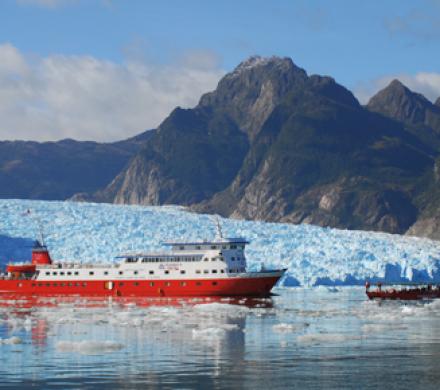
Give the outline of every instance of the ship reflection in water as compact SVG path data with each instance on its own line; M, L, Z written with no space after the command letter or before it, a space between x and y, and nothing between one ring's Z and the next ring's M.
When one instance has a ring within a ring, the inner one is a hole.
M108 388L160 387L195 388L342 388L382 387L385 383L389 388L434 387L440 380L440 301L424 303L378 302L366 301L363 288L345 288L336 290L319 289L279 289L278 296L262 299L168 298L33 298L5 297L0 302L0 373L3 386L21 388L90 388L102 385Z

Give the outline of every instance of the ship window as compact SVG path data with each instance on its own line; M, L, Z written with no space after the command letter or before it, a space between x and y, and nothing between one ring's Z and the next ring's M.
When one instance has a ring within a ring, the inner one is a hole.
M180 250L184 250L186 248L183 246L179 246L179 247Z
M154 282L150 282L149 286L150 285L152 288L154 286Z
M104 271L104 275L108 275L108 271Z
M227 247L228 246L224 245L223 244L222 249L227 249Z
M204 258L204 261L208 261L208 258Z
M152 275L154 274L154 271L149 271L149 274Z
M237 249L237 245L231 245L230 248L233 249Z
M200 270L196 270L196 274L200 274L202 272Z
M196 284L197 286L201 286L202 284L202 282L196 282Z
M187 272L185 270L181 270L180 272L181 274L185 274Z
M211 285L216 286L217 284L217 282L215 281L211 283L213 284Z
M211 261L216 261L216 258L211 258Z
M59 285L57 283L53 283L53 286L56 287Z
M35 287L37 285L34 283L32 283L32 287Z
M73 284L77 287L81 284L78 283Z
M199 250L201 249L201 246L196 246L196 249Z
M186 286L186 282L180 282L180 284L182 287Z
M67 275L71 275L73 274L69 271L68 273L67 271Z
M55 275L59 274L56 272L51 273L54 275Z
M89 275L94 275L94 273L95 272L91 271L90 270Z
M119 275L123 275L123 271L119 271Z
M68 286L71 287L74 285L72 283L68 283Z
M84 281L82 284L83 287L86 287L87 285L86 281L85 283Z
M222 273L224 273L224 270L222 269L219 271Z
M134 282L133 284L134 286L138 286L140 284L138 282Z
M169 274L169 271L167 270L166 269L164 273L166 274Z
M119 286L124 286L124 283L123 282L119 282Z
M75 274L73 275L79 275L79 272L77 271L73 273Z
M169 282L165 282L165 286L169 286L172 284Z
M212 270L212 273L217 273L217 270Z
M133 272L135 276L136 275L138 274L138 271L135 271Z
M235 271L233 269L229 269L229 273L233 273Z
M64 272L60 272L60 275L64 275Z
M212 249L217 249L217 246L216 245L212 245L211 248Z
M50 275L50 272L47 272L44 274L49 275Z
M46 283L46 287L50 287L50 283Z
M231 260L234 261L235 261L235 257L231 257Z
M205 270L203 271L204 273L205 274L209 273L209 270Z

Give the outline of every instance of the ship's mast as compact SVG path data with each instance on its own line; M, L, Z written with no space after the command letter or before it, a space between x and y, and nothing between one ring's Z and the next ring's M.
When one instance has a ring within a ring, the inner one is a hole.
M223 234L220 222L218 215L216 215L215 218L216 225L217 231L217 238L221 240L223 239Z
M32 213L31 209L29 209L26 211L26 215L28 215L32 217L36 223L38 230L40 241L41 245L45 247L46 246L45 243L43 227L42 223L39 217L34 213Z

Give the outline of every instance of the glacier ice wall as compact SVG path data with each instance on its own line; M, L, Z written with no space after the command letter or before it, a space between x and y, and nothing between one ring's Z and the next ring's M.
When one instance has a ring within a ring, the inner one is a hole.
M346 284L362 284L367 279L384 279L388 281L440 281L440 243L432 240L381 233L332 229L306 225L296 225L222 219L223 230L227 236L246 236L251 242L247 250L247 258L251 269L258 270L264 262L266 267L288 267L288 273L283 283L287 285ZM43 224L47 243L54 259L67 261L78 260L85 262L112 262L120 252L161 250L163 241L180 239L189 240L214 238L215 232L212 216L189 213L183 207L171 206L154 207L83 203L18 200L0 200L0 265L12 259L19 261L30 258L31 244L37 236L38 228L33 215L38 216ZM25 213L28 209L32 210L31 217Z

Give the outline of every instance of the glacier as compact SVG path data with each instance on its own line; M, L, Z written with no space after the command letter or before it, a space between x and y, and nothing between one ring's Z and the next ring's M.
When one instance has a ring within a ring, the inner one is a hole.
M364 284L365 280L396 282L440 282L440 243L432 240L377 232L354 231L326 228L304 224L298 225L220 218L225 236L235 237L242 236L251 241L246 252L249 268L258 271L263 264L266 268L288 268L285 278L280 283L285 286L350 285ZM55 201L11 200L2 199L0 203L0 266L12 261L22 261L30 259L32 243L38 236L37 217L41 222L52 258L62 261L80 261L84 263L117 261L116 256L122 252L163 250L163 241L211 239L215 236L215 225L212 216L193 213L180 206L141 206L83 203Z

